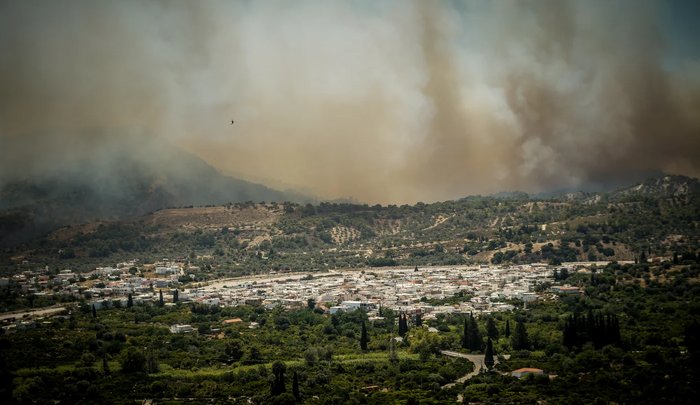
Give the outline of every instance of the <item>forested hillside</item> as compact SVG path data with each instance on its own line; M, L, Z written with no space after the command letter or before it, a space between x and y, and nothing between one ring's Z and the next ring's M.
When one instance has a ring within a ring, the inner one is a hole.
M569 261L630 261L671 259L673 255L690 256L697 253L700 237L700 194L697 179L668 176L610 193L572 193L544 199L517 193L499 197L469 197L459 200L429 204L376 206L352 204L234 203L218 206L186 207L161 210L133 220L100 222L65 227L29 243L4 250L2 265L6 272L15 271L23 260L31 265L43 263L78 269L89 269L101 263L109 263L138 257L146 262L162 257L185 258L211 270L209 277L281 270L310 271L338 268L377 266L482 263L519 263L542 262L554 264Z

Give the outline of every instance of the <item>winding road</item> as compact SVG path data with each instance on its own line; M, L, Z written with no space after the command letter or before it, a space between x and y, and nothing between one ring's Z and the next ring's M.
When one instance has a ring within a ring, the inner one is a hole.
M485 354L467 354L451 351L444 350L440 353L449 357L453 357L466 359L470 361L474 364L474 370L453 382L442 386L442 389L446 389L462 383L468 380L477 375L485 368L484 364ZM497 364L498 360L494 358L495 363Z

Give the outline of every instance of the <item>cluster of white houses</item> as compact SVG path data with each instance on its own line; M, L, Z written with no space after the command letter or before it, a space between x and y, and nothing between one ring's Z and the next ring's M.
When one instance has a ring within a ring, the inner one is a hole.
M534 290L538 284L552 281L553 269L546 265L533 264L501 267L477 266L430 267L422 268L354 270L342 270L310 275L297 275L244 278L217 282L201 288L186 290L179 295L193 301L216 300L220 306L232 306L246 304L261 305L271 308L279 305L289 308L305 307L310 299L330 313L360 309L372 313L382 307L408 313L423 313L426 320L441 313L482 313L513 310L512 300L531 302L539 299ZM455 295L469 298L453 304L440 304ZM577 287L557 286L567 291L575 290L580 293Z
M527 303L540 299L534 288L540 283L551 282L554 270L561 270L563 266L553 267L541 263L493 267L484 265L442 267L338 270L321 273L295 273L251 276L210 282L206 285L194 288L180 288L178 296L180 302L193 302L216 306L261 305L269 308L281 306L291 309L305 307L311 299L321 308L331 313L361 309L373 314L381 307L412 314L421 313L427 320L441 313L471 313L475 314L513 310L512 299ZM183 262L164 261L141 266L135 261L120 263L115 267L100 267L89 273L77 274L67 269L53 274L41 271L20 274L12 280L34 295L51 294L71 294L85 298L98 309L107 305L125 305L130 293L135 304L156 302L162 290L165 303L172 303L173 289L178 287L183 278L199 269L189 267ZM583 293L579 287L555 285L549 291L559 295L575 295ZM572 273L584 265L570 264L565 267ZM446 298L461 296L466 298L447 302ZM0 284L7 284L11 280L3 279Z

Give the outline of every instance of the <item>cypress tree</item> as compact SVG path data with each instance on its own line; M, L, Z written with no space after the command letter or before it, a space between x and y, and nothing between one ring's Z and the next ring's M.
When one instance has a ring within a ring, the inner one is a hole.
M361 335L360 344L361 350L366 351L368 350L367 343L368 343L368 339L366 327L364 320L361 325Z
M293 378L292 394L297 401L300 401L301 399L299 388L298 376L296 371L294 371Z
M130 292L128 295L127 308L132 308L133 306L133 300L132 295Z
M468 320L466 318L464 321L463 334L461 344L462 348L467 349L470 347L469 336Z
M110 373L109 367L106 355L106 353L103 353L102 360L103 371L104 375L109 375Z
M612 343L618 345L618 347L621 343L621 339L619 323L617 316L618 315L612 315L611 324L612 324L611 331L611 337Z
M563 337L563 345L570 349L574 346L578 344L578 336L576 326L576 322L573 315L570 315L566 321L564 326Z
M490 337L489 337L487 341L487 345L485 353L484 364L488 370L492 369L495 363L494 361L493 350L492 341Z
M492 339L498 339L499 335L499 333L494 320L491 316L487 320L486 328L488 337Z
M173 302L175 303L179 302L179 290L177 289L175 289L173 293Z
M159 306L163 306L164 304L163 296L162 291L163 290L159 290Z
M504 334L506 338L509 338L511 336L510 323L509 319L507 319Z
M284 379L284 372L286 371L286 367L284 363L277 361L272 366L272 371L274 376L274 380L271 386L271 394L274 396L278 395L286 391Z
M399 327L398 332L401 337L404 337L408 331L408 329L407 318L405 314L401 314L399 318Z
M470 350L475 351L480 351L482 348L482 337L480 333L478 325L475 318L474 318L473 314L470 314L469 323L469 345Z
M417 314L415 318L415 326L417 327L421 327L422 325L422 316L421 314Z
M94 304L92 304L92 315L93 319L97 317L96 308Z
M512 346L514 350L525 350L529 349L529 343L526 329L523 319L516 320L516 326L511 341Z

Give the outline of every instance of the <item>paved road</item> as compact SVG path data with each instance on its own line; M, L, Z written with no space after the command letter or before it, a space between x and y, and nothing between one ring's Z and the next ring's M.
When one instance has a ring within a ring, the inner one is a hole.
M64 307L50 307L48 308L25 311L21 311L9 312L0 314L0 321L13 318L18 319L22 319L25 315L34 316L41 316L54 315L62 312L68 310Z
M458 384L461 384L466 381L479 374L485 366L484 365L485 354L467 354L451 351L441 351L442 354L451 357L462 358L466 359L470 361L474 364L474 370L453 382L442 386L443 389L450 388ZM495 364L498 364L498 360L494 357Z

